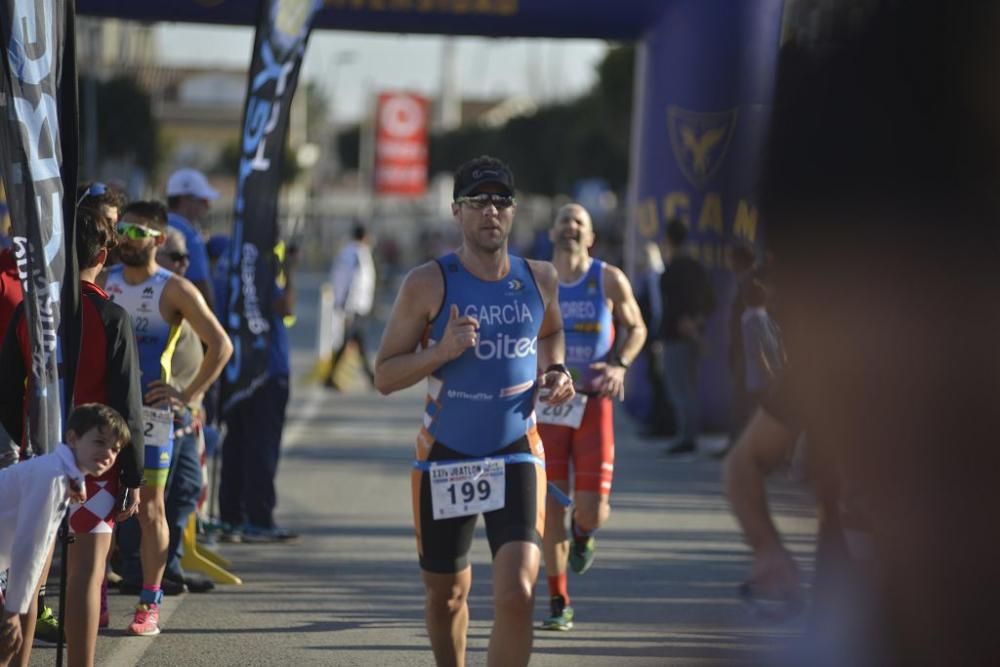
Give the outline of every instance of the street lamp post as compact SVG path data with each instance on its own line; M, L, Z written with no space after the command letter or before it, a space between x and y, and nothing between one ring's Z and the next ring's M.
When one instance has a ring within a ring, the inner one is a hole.
M331 61L330 85L331 97L328 114L330 133L332 137L332 154L329 161L332 181L339 175L340 167L336 107L339 101L337 91L338 77L341 66L352 64L356 59L356 52L349 50L341 50L334 54Z

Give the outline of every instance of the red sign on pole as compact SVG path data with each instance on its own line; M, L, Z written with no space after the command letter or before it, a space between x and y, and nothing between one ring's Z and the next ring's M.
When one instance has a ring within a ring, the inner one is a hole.
M424 96L406 93L384 93L379 95L376 114L375 179L375 194L414 197L423 196L427 186L428 151L427 144L429 102Z

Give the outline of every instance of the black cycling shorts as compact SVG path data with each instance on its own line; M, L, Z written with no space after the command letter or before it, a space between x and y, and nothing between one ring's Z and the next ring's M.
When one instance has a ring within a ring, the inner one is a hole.
M532 542L540 547L544 527L546 480L544 466L532 463L515 463L506 465L505 504L503 508L483 514L491 552L494 558L501 547L508 542L521 541ZM414 516L420 565L423 570L434 573L451 574L469 567L469 555L478 514L437 520L433 519L429 472L414 469L411 480L414 503ZM488 456L495 457L516 453L532 453L544 462L544 454L536 432L533 428L531 434ZM428 456L427 461L460 460L479 458L460 453L438 442L434 442Z

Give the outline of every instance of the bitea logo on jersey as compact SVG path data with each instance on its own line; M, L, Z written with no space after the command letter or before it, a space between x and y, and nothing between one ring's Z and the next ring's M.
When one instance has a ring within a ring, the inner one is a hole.
M506 359L512 359L528 357L537 353L537 337L516 337L501 333L492 338L480 338L475 349L476 357L481 360Z

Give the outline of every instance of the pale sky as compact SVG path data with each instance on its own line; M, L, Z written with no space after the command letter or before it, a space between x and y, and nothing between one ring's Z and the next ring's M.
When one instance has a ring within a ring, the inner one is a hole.
M338 122L352 121L360 117L368 91L373 94L381 90L404 89L434 96L440 89L444 37L320 30L311 35L304 64L304 79L321 83L330 97L336 96L334 103ZM543 102L573 97L587 90L595 81L595 66L606 52L607 44L600 40L510 39L455 37L459 93L468 99L498 95L525 94ZM156 26L160 62L172 65L220 65L236 67L248 67L253 38L252 28L207 26L175 23L161 23ZM351 62L333 65L339 59Z

